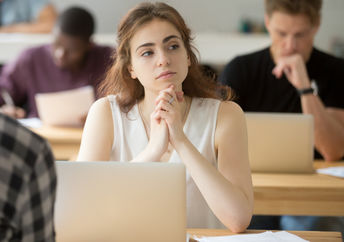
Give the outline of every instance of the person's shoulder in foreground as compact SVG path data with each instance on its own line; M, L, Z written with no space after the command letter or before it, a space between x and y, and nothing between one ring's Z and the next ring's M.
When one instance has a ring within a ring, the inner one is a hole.
M53 223L53 215L56 186L56 174L53 156L49 146L45 140L23 126L15 120L5 115L0 114L0 170L1 174L0 185L2 188L0 192L0 241L55 241L55 235Z

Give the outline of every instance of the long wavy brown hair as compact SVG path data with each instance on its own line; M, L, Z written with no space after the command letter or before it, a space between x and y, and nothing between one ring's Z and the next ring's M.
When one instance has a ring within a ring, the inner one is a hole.
M227 100L231 99L231 93L229 88L219 84L213 79L202 72L196 55L193 50L197 51L192 45L191 31L186 25L183 19L176 9L164 3L159 2L155 3L144 2L139 4L128 12L122 19L118 27L117 34L117 49L114 63L107 72L105 78L99 86L99 92L101 96L106 96L112 94L116 94L117 101L120 107L123 112L128 112L136 103L144 98L144 88L138 79L132 79L128 70L131 61L130 48L130 41L140 27L154 19L160 19L168 22L175 26L178 31L179 31L191 63L187 76L182 85L183 93L190 97L198 97L222 99Z

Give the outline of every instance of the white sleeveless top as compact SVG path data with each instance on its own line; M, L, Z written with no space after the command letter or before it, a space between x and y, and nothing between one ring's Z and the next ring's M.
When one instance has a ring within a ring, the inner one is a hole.
M115 95L108 96L111 107L114 125L114 139L111 156L111 160L125 162L132 160L136 156L145 148L148 143L148 139L142 119L139 113L137 103L127 114L120 111ZM218 111L220 100L205 98L193 98L191 104L189 112L183 128L184 132L188 138L204 157L217 168L217 160L214 147L215 131ZM186 183L187 181L187 228L225 228L212 212L208 206L201 193L187 171ZM182 162L174 149L168 162Z

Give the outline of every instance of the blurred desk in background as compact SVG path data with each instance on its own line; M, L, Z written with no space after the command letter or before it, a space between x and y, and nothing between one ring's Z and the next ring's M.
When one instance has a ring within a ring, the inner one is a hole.
M81 128L61 127L43 126L39 128L31 128L31 130L45 138L49 143L51 147L54 154L56 160L66 160L75 159L78 153L80 145L82 134L83 129Z
M200 63L204 64L208 64L214 67L222 66L224 65L237 55L247 53L266 47L270 44L270 37L266 34L251 34L229 33L211 33L201 32L193 34L195 47L197 48L200 54ZM0 63L3 64L17 57L24 49L35 46L50 43L51 43L54 37L50 34L0 34ZM116 34L96 34L93 39L95 43L108 45L114 47L116 44Z

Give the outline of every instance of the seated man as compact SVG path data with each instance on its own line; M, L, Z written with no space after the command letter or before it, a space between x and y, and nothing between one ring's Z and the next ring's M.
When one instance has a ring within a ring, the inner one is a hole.
M325 53L313 47L314 38L318 30L320 23L321 0L265 0L265 7L266 11L265 18L265 23L272 42L271 46L257 52L235 58L226 66L220 78L221 82L233 88L238 98L238 102L244 111L279 112L300 112L313 114L315 123L315 143L316 151L315 158L322 158L328 161L341 160L344 156L344 100L342 92L344 85L343 79L344 73L344 60Z
M267 112L288 112L312 114L314 118L316 158L322 158L328 161L341 160L344 156L344 100L342 92L344 88L344 60L325 53L313 47L314 38L320 25L321 0L265 0L265 24L271 39L271 46L253 53L237 57L228 64L219 78L221 82L233 88L236 94L238 103L244 111ZM253 224L258 224L252 228L279 229L277 220L270 220L274 224L269 227L259 226L269 222L265 219L260 222L256 216L252 220ZM294 217L282 217L282 229L301 230L300 226L292 227ZM314 229L313 225L317 219L308 217L303 220L304 229ZM308 222L309 226L305 227Z
M56 11L53 5L47 0L0 0L0 33L12 33L16 32L25 33L50 33L54 25L57 15Z
M66 10L59 16L55 30L53 43L28 49L21 54L16 60L4 66L0 78L0 90L3 94L5 90L13 100L14 105L18 107L13 109L13 105L4 105L4 100L0 97L0 111L16 118L31 117L38 117L35 96L38 93L57 92L89 85L96 87L98 83L102 78L108 65L111 63L112 48L105 46L100 46L93 43L91 39L95 26L93 16L87 11L77 7L73 7Z
M1 175L0 184L0 241L55 241L53 221L54 205L56 189L56 174L53 155L50 150L49 146L45 140L19 124L17 121L5 115L0 114L0 171Z

